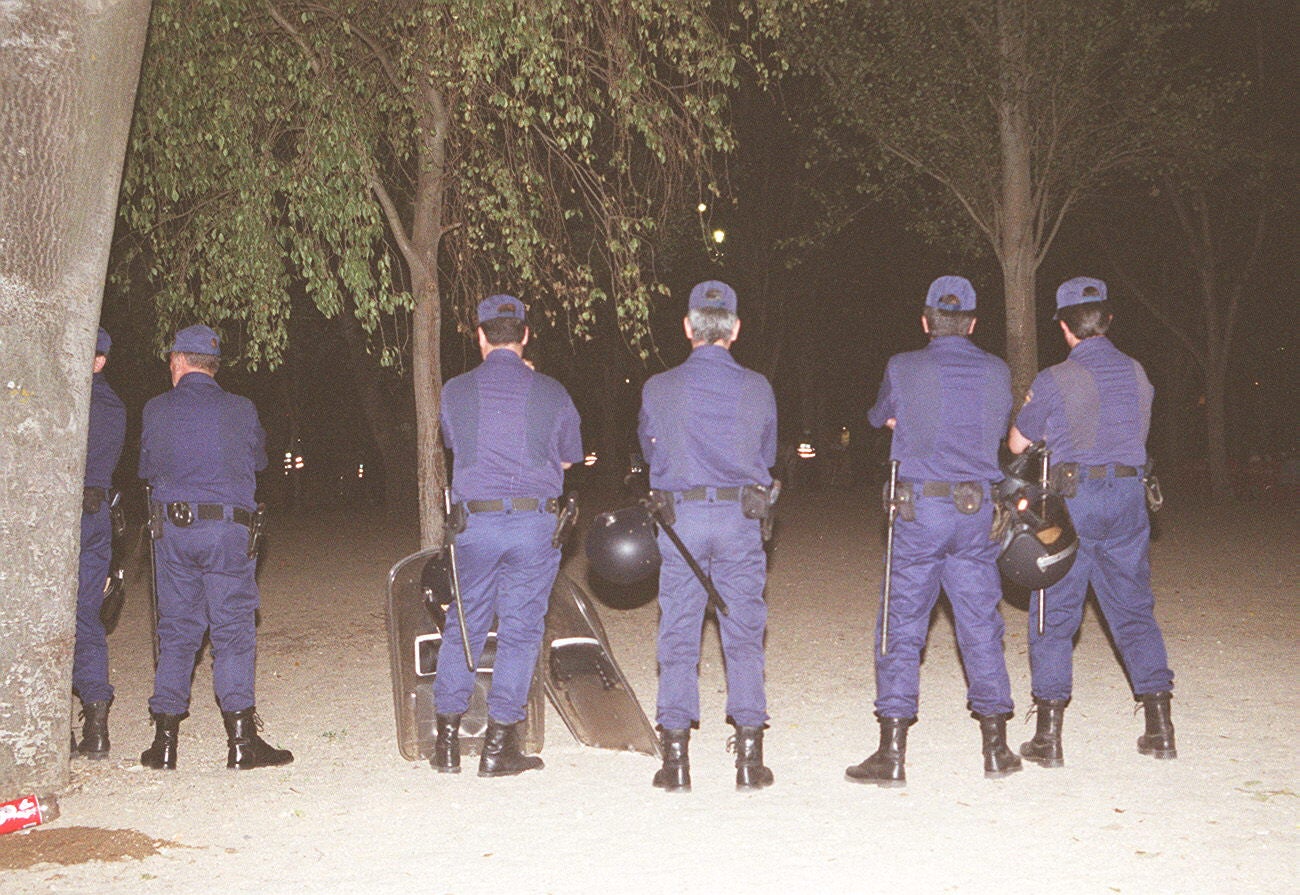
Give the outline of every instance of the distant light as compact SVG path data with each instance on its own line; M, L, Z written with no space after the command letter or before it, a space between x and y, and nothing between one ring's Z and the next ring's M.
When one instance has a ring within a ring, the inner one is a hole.
M724 229L716 229L712 231L713 241L718 244L722 244L725 240L726 236Z
M631 384L631 379L629 378L625 378L625 384Z
M816 452L814 447L808 442L801 442L797 448L797 455L802 459L812 459L816 457Z
M294 468L299 470L303 469L305 464L304 459L301 455L296 455L293 459L293 464Z
M697 212L702 213L706 212L708 207L706 203L701 202L697 206Z
M365 476L365 463L359 463L357 470L357 478L362 480Z
M597 455L594 451L586 455L584 459L584 466L591 467L597 462Z

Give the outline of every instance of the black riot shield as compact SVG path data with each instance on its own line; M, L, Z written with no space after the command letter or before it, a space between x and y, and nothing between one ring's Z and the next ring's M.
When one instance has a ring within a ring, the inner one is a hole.
M654 730L611 651L605 631L596 613L593 601L573 579L562 571L558 574L551 594L544 639L544 683L547 695L574 737L584 745L622 751L633 751L655 756L660 756L659 743Z
M437 659L451 591L449 566L444 548L430 548L406 557L393 566L388 577L387 614L395 713L399 753L410 762L429 758L432 752L436 735L436 710L433 691ZM495 649L495 633L488 640L478 662L475 689L468 709L462 716L460 739L462 754L477 754L481 751L487 723L486 695L490 686ZM545 697L539 674L535 674L529 695L526 718L521 729L523 751L530 753L540 752L543 746ZM547 651L542 650L539 671Z

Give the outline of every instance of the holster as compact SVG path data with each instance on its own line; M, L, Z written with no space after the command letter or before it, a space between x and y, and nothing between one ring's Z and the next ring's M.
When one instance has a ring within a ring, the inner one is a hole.
M148 529L152 540L156 540L162 537L163 533L165 514L165 508L162 503L155 501L149 501L149 510Z
M897 517L907 521L915 521L915 497L911 482L899 482L896 487L893 507L896 511ZM891 503L889 497L889 481L884 484L882 503L887 515L891 509Z
M974 514L980 509L983 499L983 488L981 483L972 481L956 482L952 487L952 499L959 512L969 515Z
M992 524L990 534L990 540L996 542L1001 541L1013 520L1013 514L1003 502L994 499L993 506Z
M761 520L760 529L763 541L767 542L771 538L774 520L774 507L780 495L780 480L774 480L771 486L756 484L745 484L741 490L741 503L743 515L747 518Z
M121 502L122 493L115 489L109 489L109 496L110 514L113 538L122 538L126 532L126 520L124 508Z
M451 505L445 521L448 536L452 537L464 531L467 525L468 513L463 503L456 503Z
M1061 496L1067 498L1072 498L1077 496L1080 476L1080 464L1073 462L1055 464L1051 469L1049 475L1051 489Z
M576 494L570 493L564 497L561 507L557 515L556 526L551 539L552 547L559 549L563 547L577 522L579 512Z
M107 493L105 489L100 487L83 487L83 502L82 509L83 515L93 515L97 513L107 498Z
M264 524L266 513L265 503L259 503L252 517L252 521L249 527L247 554L249 558L256 559L264 533Z
M647 507L665 524L672 526L676 521L674 503L674 497L672 492L652 489L648 492Z

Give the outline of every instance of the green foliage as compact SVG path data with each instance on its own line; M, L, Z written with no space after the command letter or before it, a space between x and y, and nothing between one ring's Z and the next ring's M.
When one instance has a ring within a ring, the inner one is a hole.
M199 319L217 326L242 349L248 366L275 365L285 352L291 293L301 288L324 314L354 313L380 341L393 338L383 319L441 294L466 324L475 299L488 291L513 290L550 319L581 335L594 324L596 304L613 296L625 333L642 336L654 296L653 249L663 221L703 191L714 155L732 149L724 93L734 82L735 58L710 18L686 0L532 0L528 2L331 0L156 0L123 190L122 217L133 238L117 259L118 268L144 258L158 304L160 333ZM386 341L380 352L388 363L400 360L406 345Z
M1124 170L1151 161L1163 127L1184 108L1194 85L1187 85L1175 38L1211 4L1181 0L1099 0L1083 4L1061 0L822 0L814 3L769 0L767 14L784 22L785 45L795 73L820 84L814 135L818 148L810 163L852 170L837 198L842 207L855 201L851 191L876 191L912 211L917 229L932 240L965 238L964 250L982 245L1000 256L1005 249L1005 180L1010 152L1026 152L1033 186L1030 196L1035 255L1041 260L1065 214ZM1008 115L1024 124L1015 146L1008 144Z

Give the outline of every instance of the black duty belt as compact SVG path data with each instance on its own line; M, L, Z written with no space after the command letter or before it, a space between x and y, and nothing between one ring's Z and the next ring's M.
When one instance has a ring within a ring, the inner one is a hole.
M984 483L976 481L963 482L924 481L910 483L916 495L922 497L939 497L948 498L953 496L955 487L966 485L984 491Z
M500 512L507 509L507 499L510 511L519 512L527 512L536 511L539 507L543 507L547 513L556 514L559 509L559 503L557 498L550 498L543 500L536 498L510 498L506 499L482 500L471 500L463 502L468 513Z
M709 499L709 487L700 486L677 493L683 501L703 501ZM741 495L742 487L723 487L713 489L714 499L721 501L738 501Z
M1136 467L1119 464L1111 465L1100 465L1084 467L1086 477L1091 478L1105 478L1111 469L1115 477L1135 477L1139 475L1141 471Z
M102 502L108 499L108 494L107 489L95 486L87 486L83 488L83 499L91 499Z
M228 511L230 521L251 528L253 523L255 514L251 511L238 507L229 507L225 505L204 503L196 504L188 504L193 514L193 518L197 520L217 521L226 520ZM169 514L173 513L172 508L178 505L186 505L183 501L166 504ZM175 517L172 522L176 523Z

